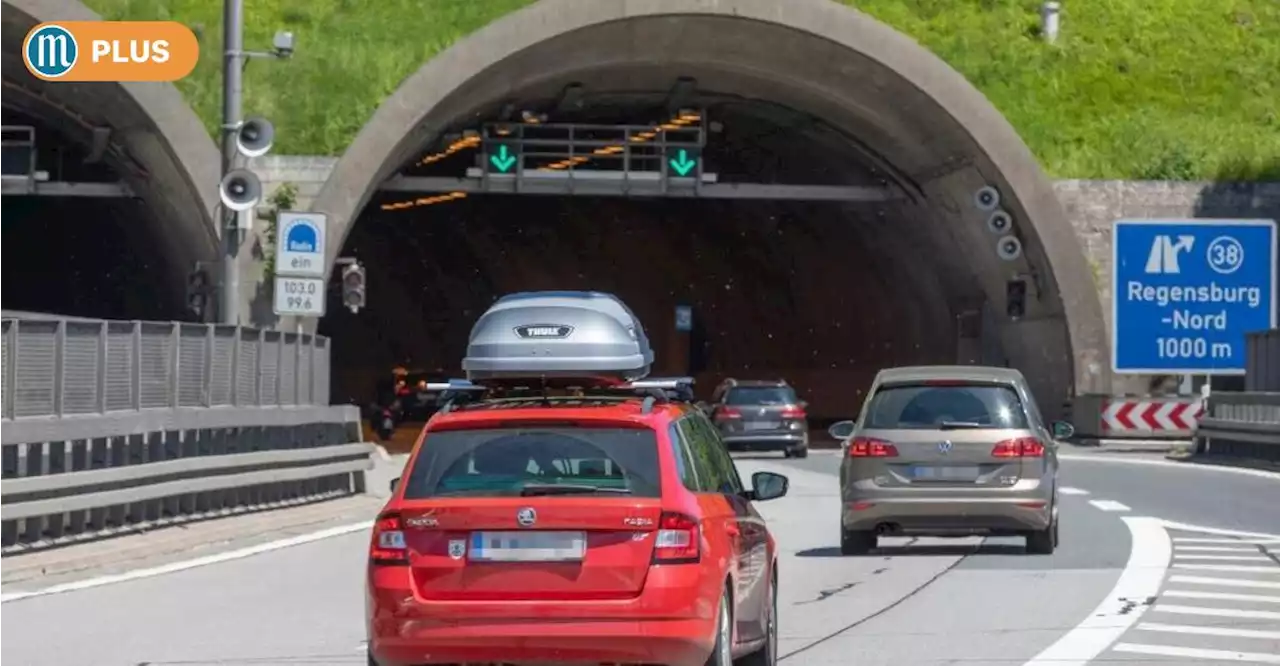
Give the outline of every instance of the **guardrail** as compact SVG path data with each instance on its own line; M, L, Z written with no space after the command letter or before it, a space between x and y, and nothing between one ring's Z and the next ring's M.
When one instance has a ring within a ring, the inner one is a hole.
M310 404L329 404L329 341L324 337L220 325L167 322L85 320L29 320L3 319L3 419L91 414L160 408Z
M1206 415L1201 420L1195 432L1195 448L1198 453L1280 462L1280 392L1219 392L1210 394L1207 400Z
M5 555L81 539L96 538L158 525L363 492L374 446L361 442L359 412L354 406L328 406L328 341L321 337L203 324L103 321L4 320L3 345L4 414L0 452L0 545Z
M373 445L360 442L358 409L353 406L296 406L160 410L36 422L20 420L4 425L3 484L0 488L0 542L5 554L163 524L365 492L364 472L372 467Z

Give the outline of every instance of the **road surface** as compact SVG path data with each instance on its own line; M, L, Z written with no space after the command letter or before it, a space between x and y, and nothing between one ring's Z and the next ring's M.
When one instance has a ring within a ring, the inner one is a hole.
M793 482L788 498L759 504L780 542L780 654L785 666L831 665L888 666L973 664L1047 666L1121 663L1129 665L1280 663L1280 476L1248 471L1184 466L1143 457L1069 456L1063 462L1062 545L1053 556L1026 556L1019 538L882 539L882 549L870 557L841 557L838 551L837 452L816 451L805 461L756 456L738 459L743 477L763 468L787 473ZM288 547L255 549L255 554L153 576L6 601L3 606L5 665L195 666L364 664L362 577L368 533L363 529Z

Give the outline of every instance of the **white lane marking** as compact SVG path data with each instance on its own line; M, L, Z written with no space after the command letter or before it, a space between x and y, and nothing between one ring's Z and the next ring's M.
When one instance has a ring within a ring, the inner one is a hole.
M1161 598L1173 597L1178 598L1210 599L1214 600L1235 601L1250 603L1275 603L1280 604L1280 596L1219 592L1207 592L1187 590L1166 590L1160 593Z
M1198 543L1221 544L1262 545L1280 545L1280 538L1173 538L1174 543Z
M1264 620L1280 620L1280 612L1270 611L1247 610L1224 608L1161 604L1157 603L1151 611L1178 614Z
M1157 623L1139 623L1134 630L1168 632L1186 634L1243 638L1271 639L1273 640L1280 639L1280 631L1240 629L1225 627L1205 627L1190 625L1177 625Z
M1194 525L1172 521L1162 520L1165 527L1170 530L1202 533L1220 536L1235 537L1252 540L1256 539L1280 543L1280 534L1245 531Z
M1247 579L1210 577L1181 575L1174 575L1170 577L1170 582L1221 586L1226 587L1239 587L1261 589L1275 589L1280 590L1280 582L1272 582Z
M1213 472L1249 476L1272 479L1280 479L1280 472L1228 466L1178 462L1161 459L1123 458L1103 455L1058 454L1058 460L1138 465L1171 468L1200 472Z
M1252 663L1280 664L1280 654L1270 654L1232 651L1129 643L1116 644L1113 650L1119 652L1176 657L1182 657L1206 660L1247 662Z
M0 603L7 603L35 597L87 589L115 583L131 581L244 558L254 555L370 529L373 521L366 521L361 523L348 524L235 550L218 553L198 558L116 574L65 583L38 590L0 595Z
M1274 566L1219 565L1203 564L1175 564L1173 568L1187 570L1209 571L1232 572L1263 574L1280 574L1280 567Z
M1190 552L1210 552L1255 554L1259 552L1256 547L1197 546L1175 545L1175 553Z
M1263 561L1267 562L1272 561L1269 557L1260 554L1250 555L1215 555L1193 554L1178 554L1176 551L1174 556L1175 560L1193 560L1216 561Z
M1125 512L1130 511L1130 507L1114 500L1090 500L1089 503L1099 510L1111 512Z
M1059 487L1059 492L1064 495L1088 495L1091 493L1087 490L1071 487Z
M1053 644L1027 662L1023 666L1084 666L1104 651L1139 619L1145 609L1141 604L1132 609L1130 600L1144 599L1156 596L1161 586L1171 557L1172 547L1168 534L1159 519L1147 517L1121 517L1131 534L1131 550L1129 558L1115 585L1101 604L1074 628Z

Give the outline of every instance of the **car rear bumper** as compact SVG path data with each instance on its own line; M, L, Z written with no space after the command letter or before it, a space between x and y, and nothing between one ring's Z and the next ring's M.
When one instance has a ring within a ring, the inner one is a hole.
M1045 499L1036 497L983 497L945 498L928 497L924 498L895 498L846 501L842 503L842 526L847 531L871 531L881 529L888 533L903 534L959 535L981 534L1002 535L1045 529L1051 523L1051 503Z
M730 450L750 451L779 451L800 448L808 448L808 433L803 431L772 431L764 433L722 434L722 440Z
M380 666L464 663L544 664L549 662L571 664L627 663L702 666L712 651L720 584L695 565L678 565L651 569L643 591L635 598L597 601L424 601L412 590L408 568L376 567L371 570L367 597L369 647Z

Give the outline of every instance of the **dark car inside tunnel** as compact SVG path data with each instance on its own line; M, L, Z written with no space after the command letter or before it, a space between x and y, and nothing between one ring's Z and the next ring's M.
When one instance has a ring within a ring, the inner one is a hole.
M948 235L932 234L928 214L894 187L894 175L879 167L856 142L817 118L777 104L724 95L704 95L676 106L663 95L598 95L569 108L556 99L507 104L504 112L549 125L660 127L682 113L706 131L701 168L723 183L885 187L896 198L877 201L661 198L479 194L464 197L384 191L367 205L341 252L368 267L368 307L355 316L343 311L335 295L320 331L333 337L338 394L366 405L374 384L397 364L450 369L456 376L473 320L503 294L528 290L594 290L616 293L639 314L657 350L655 373L696 376L700 394L708 395L721 378L787 379L808 403L811 419L830 420L856 413L876 371L894 365L955 363L960 346L958 319L982 307L982 291L965 259L953 253ZM428 147L402 174L455 177L478 165L479 146L453 138L483 122L459 124L447 140ZM998 345L972 352L965 362L1006 363ZM676 330L676 306L693 310L692 331ZM622 168L600 156L569 168L599 170ZM546 168L558 159L549 155L542 163L526 156L524 168Z
M81 191L97 186L93 195L5 195L3 202L3 248L4 276L2 297L5 310L52 313L88 317L161 320L189 318L179 291L171 284L172 271L162 247L156 241L150 219L153 214L142 200L118 190L120 175L88 147L67 139L44 118L5 106L5 177L15 177L28 171L34 152L34 168L44 183L75 183Z

